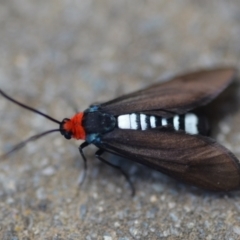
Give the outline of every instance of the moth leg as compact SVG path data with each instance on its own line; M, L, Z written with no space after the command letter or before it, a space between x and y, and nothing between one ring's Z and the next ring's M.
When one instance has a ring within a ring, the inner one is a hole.
M132 194L133 197L135 194L135 190L134 186L129 177L128 174L123 171L122 168L109 162L101 157L101 156L105 151L103 149L99 149L95 154L96 158L100 160L102 162L116 169L121 172L122 176L123 175L130 186Z
M82 143L79 147L79 152L83 160L84 164L83 176L80 181L79 185L81 186L83 183L86 177L87 167L87 160L83 152L83 149L89 145L89 143L87 142Z

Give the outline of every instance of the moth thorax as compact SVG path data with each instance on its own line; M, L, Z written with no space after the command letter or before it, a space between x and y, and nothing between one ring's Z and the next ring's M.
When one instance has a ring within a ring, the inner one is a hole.
M116 125L116 119L113 115L105 113L103 113L99 111L94 111L96 112L85 112L84 114L83 121L83 125L85 130L87 134L95 133L99 133L100 134L108 132L114 129Z

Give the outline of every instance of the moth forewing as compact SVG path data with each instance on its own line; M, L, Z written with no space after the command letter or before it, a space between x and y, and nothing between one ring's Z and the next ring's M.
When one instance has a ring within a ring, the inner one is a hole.
M240 168L239 161L232 153L212 139L205 136L187 134L181 130L177 132L171 129L164 129L141 131L115 129L115 130L104 135L101 140L101 143L97 145L99 148L119 154L124 157L137 162L148 166L154 169L162 172L174 178L195 186L209 190L216 191L227 191L236 189L240 187Z
M205 105L211 101L221 93L232 81L236 73L235 68L222 68L218 69L199 71L175 77L171 80L163 83L158 83L139 91L125 95L100 105L100 110L114 115L120 115L129 113L140 112L157 115L164 117L171 117L175 114L182 114L201 106Z

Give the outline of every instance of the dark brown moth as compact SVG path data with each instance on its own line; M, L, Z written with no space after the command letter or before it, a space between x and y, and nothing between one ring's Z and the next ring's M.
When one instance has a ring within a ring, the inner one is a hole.
M75 114L71 119L65 119L61 122L42 113L13 99L0 90L1 94L9 100L21 106L37 113L59 124L59 129L54 129L34 136L18 145L6 155L22 147L28 142L39 138L51 132L58 131L67 139L75 138L85 140L78 148L86 166L86 159L83 153L83 149L90 144L96 145L99 149L95 155L99 160L120 170L128 180L128 176L119 168L101 157L102 153L106 151L145 165L191 185L214 191L226 191L238 189L240 185L240 162L230 151L207 135L208 125L205 119L192 112L196 109L209 103L230 85L236 72L232 67L219 69L200 71L176 77L169 81L153 85L145 89L123 96L102 104L90 106L86 111Z

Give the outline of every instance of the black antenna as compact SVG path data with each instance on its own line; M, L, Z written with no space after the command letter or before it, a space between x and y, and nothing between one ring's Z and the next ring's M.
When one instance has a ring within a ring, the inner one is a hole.
M0 94L7 99L16 104L20 106L33 112L45 117L46 118L56 123L61 124L61 122L41 112L37 110L22 103L21 103L18 101L12 98L5 93L0 89Z
M53 130L49 130L35 135L30 137L27 139L14 146L10 151L6 153L1 156L0 157L1 161L2 160L6 158L12 153L24 147L28 142L37 140L38 139L44 136L53 132L58 132L61 130L57 129L51 129Z
M61 130L59 129L53 129L35 135L23 141L16 145L8 152L0 156L1 161L2 160L6 158L12 153L24 147L28 142L37 140L38 139L48 134L55 132L59 132ZM7 99L12 102L28 110L38 114L56 123L61 124L61 122L39 111L20 102L7 95L7 94L0 89L0 94Z

